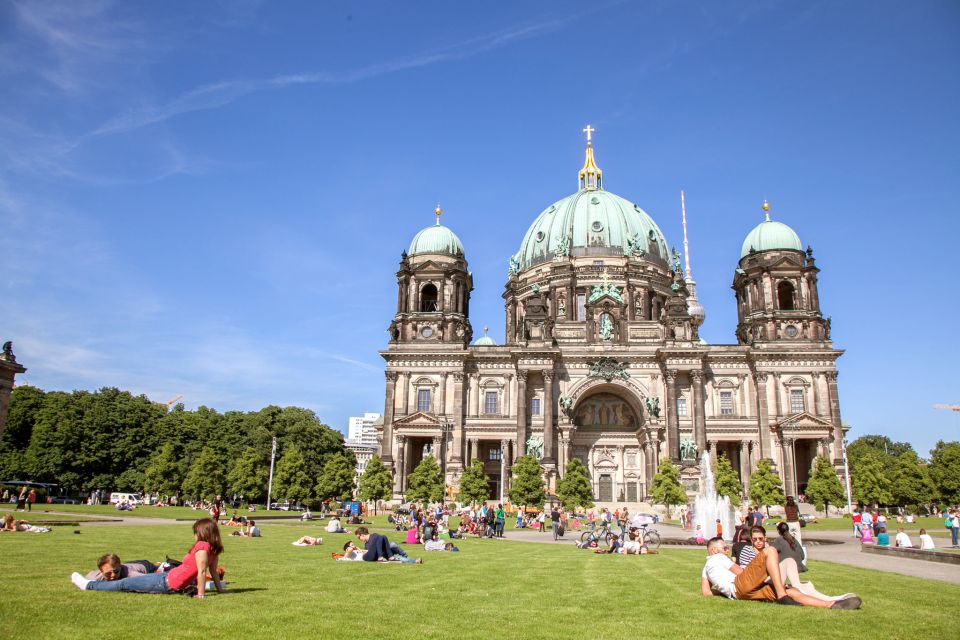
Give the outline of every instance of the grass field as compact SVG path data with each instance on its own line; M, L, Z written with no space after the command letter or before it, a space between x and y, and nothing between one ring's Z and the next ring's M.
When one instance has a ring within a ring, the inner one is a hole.
M960 601L960 586L813 561L809 575L825 593L856 591L866 601L863 610L852 612L814 610L700 597L698 589L704 550L665 550L657 556L601 556L562 545L472 539L459 542L461 554L426 553L415 547L410 554L425 559L423 566L333 562L329 557L349 536L323 534L318 526L265 523L263 539L226 538L221 564L226 567L229 592L202 601L176 596L81 592L68 581L71 571L90 571L99 555L112 550L126 560L180 558L193 541L188 525L82 527L79 536L61 527L48 534L12 534L0 536L0 618L7 637L38 639L130 638L161 637L205 638L235 635L250 638L639 638L729 638L774 628L777 638L847 638L856 627L882 629L886 637L941 637ZM307 533L325 537L321 547L293 547L290 542Z
M208 515L205 511L197 510L187 507L173 507L141 506L132 511L118 511L114 506L105 504L95 505L39 504L34 504L32 514L61 513L79 514L89 516L116 518L128 517L170 519L182 519L193 520ZM238 510L238 514L253 517L260 517L265 516L289 518L294 521L299 517L299 513L274 510L268 511L262 509L252 513L248 513L244 510ZM0 506L0 510L7 509L12 509L14 505L7 504ZM224 517L228 518L233 511L228 509ZM26 519L30 519L31 513L25 511Z

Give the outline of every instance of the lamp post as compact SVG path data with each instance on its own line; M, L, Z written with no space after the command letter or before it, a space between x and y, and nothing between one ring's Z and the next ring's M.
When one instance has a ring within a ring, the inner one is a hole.
M852 495L850 477L847 453L847 441L845 437L842 440L842 456L844 468L845 480L845 484L847 499L848 513L852 516L853 509L852 508Z
M441 448L445 453L446 443L453 430L454 426L452 422L449 418L445 418L441 425L441 430L442 436L441 443ZM444 505L449 498L447 491L446 462L444 458L443 460L438 460L442 463L443 483L443 499Z
M277 444L277 440L274 435L272 438L272 445L270 467L269 474L267 504L266 506L268 511L271 509L272 483L273 481L274 467Z

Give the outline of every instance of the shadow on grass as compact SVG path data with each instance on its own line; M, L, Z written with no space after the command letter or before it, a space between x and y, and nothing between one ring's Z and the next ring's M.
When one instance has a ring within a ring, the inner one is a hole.
M262 591L267 591L267 588L259 587L248 587L246 588L230 588L226 589L223 593L218 595L227 595L243 593Z

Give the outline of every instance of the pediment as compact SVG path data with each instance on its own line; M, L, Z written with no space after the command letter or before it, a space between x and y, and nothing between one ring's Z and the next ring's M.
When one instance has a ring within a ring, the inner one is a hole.
M778 423L777 426L781 429L791 430L808 429L812 428L816 429L829 428L833 429L833 424L809 413L805 411L788 417Z
M621 297L620 299L613 296L608 293L604 293L586 305L589 308L602 307L605 301L609 301L612 306L621 307L625 305Z
M792 255L785 255L770 265L769 268L774 269L781 267L787 267L794 268L803 266L802 260Z
M439 427L443 424L435 415L419 411L393 422L395 426Z
M430 271L437 272L444 272L449 269L449 265L444 265L432 260L428 260L424 262L411 267L411 271L416 272Z

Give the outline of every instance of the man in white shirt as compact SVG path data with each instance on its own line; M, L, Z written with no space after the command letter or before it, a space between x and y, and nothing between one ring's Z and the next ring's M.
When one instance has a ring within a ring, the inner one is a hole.
M722 538L716 537L708 542L708 557L701 575L701 592L703 596L721 595L731 599L766 601L784 604L822 608L859 609L862 601L855 596L836 601L825 600L807 595L796 589L784 586L779 567L779 554L774 547L765 547L747 567L739 567L726 553L726 543Z
M920 539L920 550L934 550L935 546L934 542L931 536L927 533L925 529L921 529L919 537Z
M329 521L325 530L330 533L349 533L341 527L341 522L338 517L333 516Z
M899 548L912 548L913 546L912 542L908 535L905 533L903 528L898 528L898 532L895 538L895 546Z

